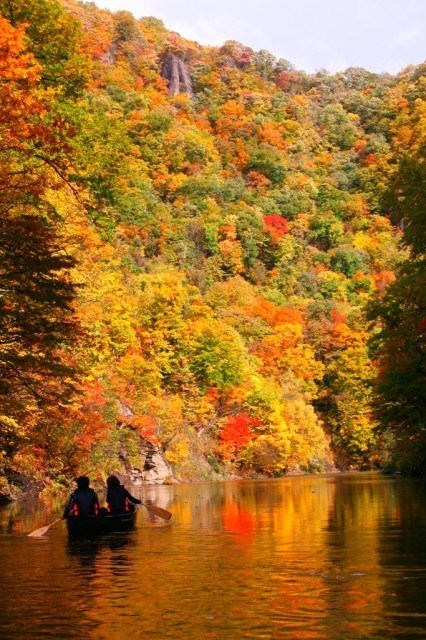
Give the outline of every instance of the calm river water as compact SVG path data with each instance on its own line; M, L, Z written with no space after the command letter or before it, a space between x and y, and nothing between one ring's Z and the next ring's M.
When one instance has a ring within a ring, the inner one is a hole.
M426 485L419 480L363 474L294 477L277 480L206 483L144 488L140 495L173 512L173 520L165 524L140 507L135 531L79 540L69 539L62 521L42 539L26 538L25 533L54 520L61 513L62 501L27 502L0 508L0 639L148 640L333 639L426 638Z

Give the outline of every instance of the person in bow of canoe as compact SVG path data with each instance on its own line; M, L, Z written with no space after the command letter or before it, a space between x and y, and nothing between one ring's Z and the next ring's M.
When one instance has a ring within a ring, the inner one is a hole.
M134 504L141 504L140 500L132 496L122 484L121 486L119 479L115 476L111 475L107 480L107 495L106 499L108 507L107 508L109 513L120 513L128 511L134 511L135 507Z
M98 497L94 490L89 486L90 484L89 478L85 476L81 476L76 479L77 488L71 495L67 505L64 510L63 518L65 518L69 515L81 516L98 515L99 511L99 502Z

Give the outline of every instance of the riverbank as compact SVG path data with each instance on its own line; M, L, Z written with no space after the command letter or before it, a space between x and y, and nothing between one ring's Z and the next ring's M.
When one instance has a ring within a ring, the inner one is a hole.
M144 472L130 465L117 464L117 468L110 471L119 477L121 484L137 488L164 485L193 484L199 482L223 482L235 480L259 480L274 479L265 474L253 473L237 473L234 468L228 470L224 467L221 471L214 469L205 462L198 472L190 476L177 474L158 452L149 458L150 462L149 469ZM54 479L43 483L23 474L14 473L9 475L0 476L0 505L36 497L40 495L51 496L68 492L74 487L74 477L60 482ZM324 471L303 470L299 468L290 469L280 477L287 478L298 476L315 475L321 476L332 473L339 473L343 471L330 464ZM89 475L92 480L91 485L99 492L105 490L106 486L105 478L93 473Z

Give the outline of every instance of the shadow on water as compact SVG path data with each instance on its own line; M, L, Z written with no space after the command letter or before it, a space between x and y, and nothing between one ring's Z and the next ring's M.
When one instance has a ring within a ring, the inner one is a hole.
M128 563L128 558L126 554L118 553L128 548L135 547L136 542L132 532L126 532L125 534L121 533L113 533L94 536L68 536L66 548L67 554L71 559L76 559L80 562L82 566L95 566L97 555L108 550L114 554L114 561L119 567Z

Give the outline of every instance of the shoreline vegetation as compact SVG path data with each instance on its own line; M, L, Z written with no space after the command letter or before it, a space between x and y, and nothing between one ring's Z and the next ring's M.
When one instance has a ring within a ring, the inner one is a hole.
M37 486L46 491L69 486L71 478L81 474L100 479L115 471L138 482L179 481L227 477L280 477L290 473L380 469L426 474L425 319L426 64L410 66L393 76L353 67L338 73L305 73L286 61L231 40L218 47L202 46L171 31L156 17L135 18L127 11L112 12L75 0L0 0L0 496L7 497L21 478L24 490Z

